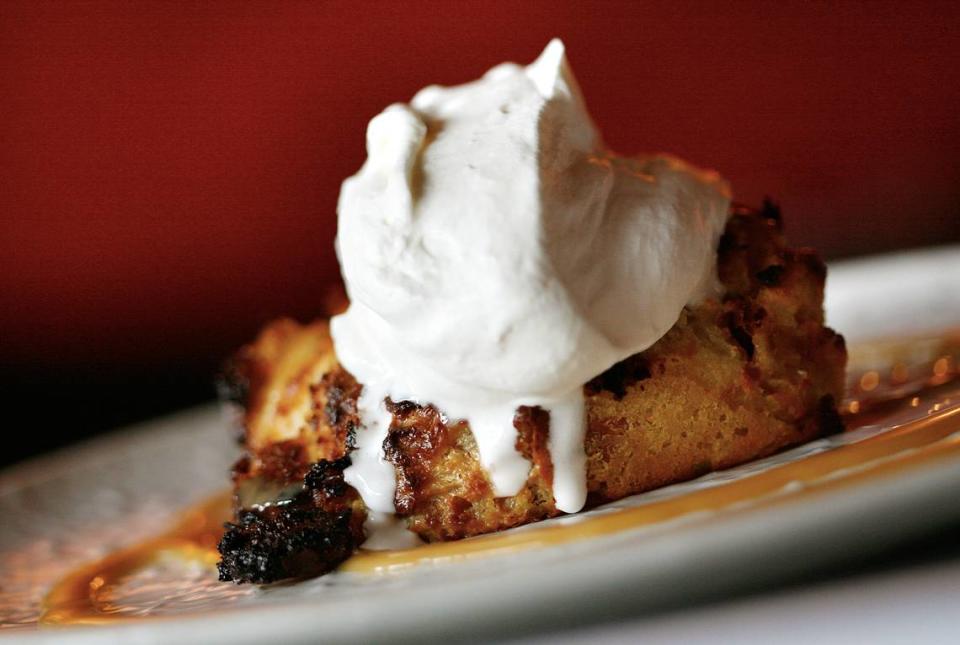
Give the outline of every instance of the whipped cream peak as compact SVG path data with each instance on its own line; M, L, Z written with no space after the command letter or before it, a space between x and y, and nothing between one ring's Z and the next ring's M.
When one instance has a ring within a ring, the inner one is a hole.
M515 495L528 478L530 465L516 450L515 413L520 406L539 406L550 413L549 445L554 466L553 493L558 510L579 511L586 497L583 439L586 425L582 385L615 363L654 344L675 323L682 309L716 292L716 249L729 209L729 189L719 177L667 156L624 158L606 149L588 111L560 40L553 40L531 66L499 65L475 82L459 86L424 88L407 105L393 104L370 122L367 133L367 160L359 172L344 182L339 201L338 253L351 305L331 322L339 362L364 385L358 406L363 423L346 477L375 512L392 511L393 471L381 448L392 420L383 403L386 398L433 405L451 420L468 420L483 464L498 496Z
M572 90L576 85L566 60L565 47L561 41L555 38L551 40L536 61L529 65L525 71L540 93L545 99L549 99L560 93L565 93L568 97L574 94Z

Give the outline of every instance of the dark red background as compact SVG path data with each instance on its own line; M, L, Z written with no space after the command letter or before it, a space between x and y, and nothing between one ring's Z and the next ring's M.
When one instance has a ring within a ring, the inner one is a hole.
M551 36L562 36L593 113L611 146L623 152L668 150L720 171L731 179L739 199L754 203L767 193L782 201L793 241L818 246L829 258L960 239L960 11L958 3L515 3L7 2L0 4L0 356L4 401L16 408L44 408L35 449L209 396L209 376L220 358L270 317L288 313L304 319L319 312L325 285L339 279L332 245L338 184L362 164L365 123L389 102L408 99L423 84L464 82L503 60L532 61Z

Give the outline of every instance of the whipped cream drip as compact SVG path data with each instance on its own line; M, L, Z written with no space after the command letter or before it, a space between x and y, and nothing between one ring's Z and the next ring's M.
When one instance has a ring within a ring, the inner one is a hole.
M554 468L552 487L557 509L570 513L581 509L586 500L584 437L586 422L583 385L619 361L652 345L669 330L685 307L717 292L716 249L728 215L729 191L723 179L668 156L623 158L606 149L589 115L559 40L553 40L531 66L505 64L493 68L478 81L455 87L426 87L407 105L393 104L370 122L367 133L367 159L359 173L343 182L338 208L338 253L351 305L331 322L338 360L364 385L358 405L362 423L346 476L373 512L392 513L396 478L382 447L392 421L383 400L407 400L435 406L450 422L466 419L476 440L479 456L498 497L517 494L528 478L531 465L516 449L515 413L520 406L538 406L549 412L549 447Z

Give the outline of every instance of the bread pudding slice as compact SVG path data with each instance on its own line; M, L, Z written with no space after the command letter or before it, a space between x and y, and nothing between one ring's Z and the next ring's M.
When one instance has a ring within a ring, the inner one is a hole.
M846 354L843 338L824 325L822 306L825 267L813 250L786 248L779 210L768 202L761 211L734 207L718 250L718 272L724 296L685 309L672 329L652 347L617 364L584 385L588 424L586 436L588 507L730 467L842 429L836 405L842 395ZM334 569L363 543L366 511L358 493L343 480L359 421L356 404L362 385L337 363L325 320L305 325L282 319L273 323L233 358L224 373L224 395L243 406L243 441L247 454L234 466L235 516L220 544L220 579L259 583L318 575ZM396 469L396 511L410 529L427 541L460 539L557 516L551 488L553 469L548 448L549 413L539 408L520 407L515 415L516 447L532 464L524 488L512 497L495 497L467 423L447 421L440 409L407 401L387 401L393 420L383 450Z

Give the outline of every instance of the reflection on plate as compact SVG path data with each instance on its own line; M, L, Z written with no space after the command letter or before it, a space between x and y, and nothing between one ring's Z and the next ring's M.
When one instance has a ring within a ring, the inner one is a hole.
M391 603L380 615L402 612L413 588L424 601L432 593L452 608L446 620L455 620L456 609L503 615L503 601L521 607L565 593L556 582L567 580L567 597L614 588L617 580L648 584L658 576L678 580L721 566L708 553L721 547L742 558L747 538L758 575L776 576L774 534L801 520L811 529L849 533L856 525L831 515L828 508L851 500L871 529L865 539L893 539L952 519L937 506L944 493L960 494L960 332L942 331L911 338L852 343L849 394L844 406L849 431L750 464L633 497L586 512L473 539L394 552L361 552L334 574L307 582L261 587L216 583L214 544L226 511L225 496L217 497L234 454L216 411L210 408L183 414L9 471L0 478L0 512L6 520L0 536L0 622L4 628L35 629L36 624L118 623L145 637L168 640L185 619L202 620L221 637L254 640L258 628L241 620L260 615L263 620L282 611L303 612L288 635L302 635L326 615L325 634L397 634L361 623L365 608ZM843 540L819 548L797 530L793 546L811 562L842 557ZM508 584L500 599L467 599L443 593L452 584L474 593ZM923 510L916 500L929 502L924 514L911 520L902 512L897 523L882 519L906 507ZM736 586L735 574L714 580L714 584ZM877 498L876 493L895 484L896 493ZM738 542L723 531L741 534ZM688 551L671 551L684 543Z

